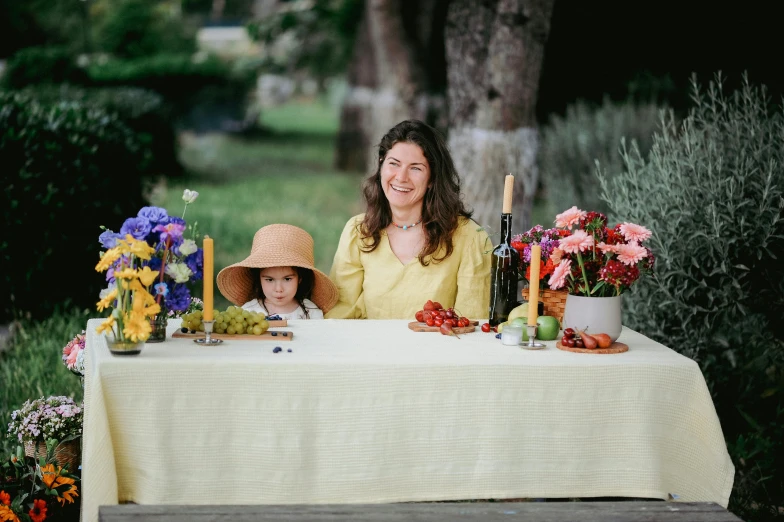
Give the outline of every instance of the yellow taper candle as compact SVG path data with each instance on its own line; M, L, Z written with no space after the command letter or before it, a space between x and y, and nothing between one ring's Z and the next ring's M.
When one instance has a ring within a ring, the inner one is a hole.
M514 180L514 176L510 174L505 177L505 181L503 199L503 208L502 213L506 214L510 214L512 210L512 196Z
M213 239L205 235L203 242L203 321L213 321L213 291L214 267L213 263L214 253L214 244Z
M531 245L531 257L529 287L528 323L529 327L537 324L538 312L539 288L539 282L541 255L541 246L537 245Z

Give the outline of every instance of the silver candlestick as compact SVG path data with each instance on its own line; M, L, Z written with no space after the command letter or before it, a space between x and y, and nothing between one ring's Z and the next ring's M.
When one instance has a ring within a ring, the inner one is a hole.
M212 338L212 333L215 320L210 321L203 321L204 329L206 336L205 338L194 339L194 342L198 344L215 345L223 343L223 340L217 339Z
M526 325L529 342L520 344L520 346L525 349L534 350L544 348L546 345L535 340L538 326L536 325Z

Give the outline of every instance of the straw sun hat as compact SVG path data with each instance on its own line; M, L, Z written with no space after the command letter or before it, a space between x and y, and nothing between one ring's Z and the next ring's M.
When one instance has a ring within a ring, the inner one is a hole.
M235 304L240 306L257 297L253 292L253 282L250 268L266 268L282 266L302 267L313 271L315 280L311 300L325 313L338 302L338 290L328 276L314 267L313 247L314 243L309 233L295 226L284 224L272 224L259 229L254 236L250 255L244 260L222 269L217 276L217 285L222 295Z

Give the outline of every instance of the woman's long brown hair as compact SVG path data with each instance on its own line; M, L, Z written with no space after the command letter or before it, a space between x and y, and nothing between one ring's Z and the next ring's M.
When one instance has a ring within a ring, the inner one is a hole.
M425 244L418 257L420 263L425 267L431 262L437 263L449 257L453 251L452 237L457 228L459 216L470 218L472 213L465 205L462 199L460 190L461 182L446 144L439 132L425 123L418 120L406 120L393 127L381 140L378 151L378 166L376 172L363 182L363 194L366 204L366 211L364 219L360 226L360 236L363 241L362 251L371 252L378 247L382 231L393 222L391 210L381 184L381 167L388 151L399 142L411 143L419 146L428 162L430 173L429 185L424 196L422 211L422 221L425 234ZM434 256L443 245L444 253L439 257Z

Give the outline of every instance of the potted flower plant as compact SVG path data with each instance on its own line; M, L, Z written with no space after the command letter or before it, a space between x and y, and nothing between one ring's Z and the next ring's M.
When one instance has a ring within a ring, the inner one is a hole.
M643 275L652 273L655 260L653 253L644 243L652 236L651 231L641 225L625 222L609 227L606 215L598 212L585 212L575 206L556 216L555 224L558 235L558 243L546 257L546 283L551 290L565 289L568 293L565 306L563 322L564 326L590 330L594 333L607 333L614 341L620 335L621 329L620 303L622 294L628 291Z
M62 362L71 372L80 377L84 377L84 352L86 345L85 336L86 332L84 330L78 334L66 344L62 351Z
M136 216L126 219L118 233L105 229L98 239L106 250L101 252L102 260L95 269L105 271L109 285L102 293L99 309L108 307L110 303L115 303L115 311L124 304L130 307L131 299L124 290L139 291L140 304L133 306L137 319L126 322L121 326L134 325L130 330L134 339L150 342L165 340L168 311L185 311L191 304L190 284L202 279L203 261L203 250L196 245L197 235L195 226L188 226L184 218L188 205L198 197L198 192L185 189L182 198L186 202L182 217L169 216L165 209L153 206L143 207ZM139 314L142 310L149 319L147 327L143 326ZM152 301L141 292L145 291L152 297ZM135 280L141 281L141 285L133 284Z
M83 408L74 402L72 398L65 396L51 396L27 401L17 410L11 413L11 421L8 425L8 436L15 439L24 446L26 455L36 458L47 453L47 442L53 440L57 441L55 455L60 466L67 466L72 471L77 467L80 459L80 438L82 434L83 414Z

